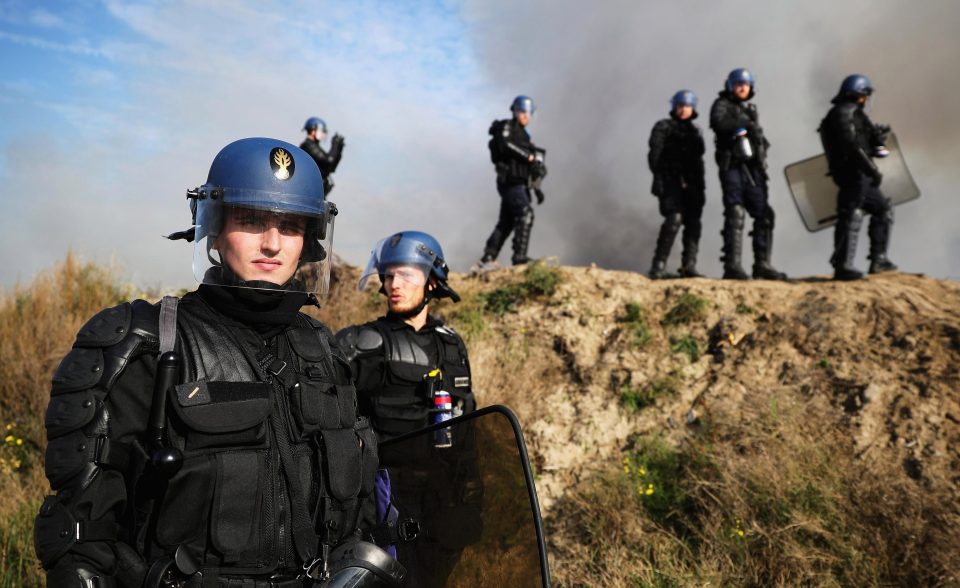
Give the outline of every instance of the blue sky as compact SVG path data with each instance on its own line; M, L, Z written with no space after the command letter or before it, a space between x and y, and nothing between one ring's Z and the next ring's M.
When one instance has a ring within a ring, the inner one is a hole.
M71 2L0 0L0 246L11 254L0 276L0 288L25 282L72 250L91 260L116 263L125 277L141 287L192 285L188 246L159 238L189 223L184 191L204 182L210 161L223 145L245 136L270 136L299 144L303 120L316 114L347 139L332 198L340 207L333 248L349 262L362 265L374 241L399 229L423 229L439 237L454 270L465 270L479 255L499 208L486 146L489 122L504 117L514 94L531 94L540 106L531 128L535 140L548 149L547 202L537 209L531 254L559 256L561 262L646 272L660 219L645 162L649 128L666 114L667 99L678 87L693 88L705 112L729 69L750 66L758 79L757 103L771 148L771 201L778 215L773 262L793 275L827 274L832 238L828 231L810 235L802 227L779 170L820 150L815 130L844 74L866 72L878 88L872 117L894 125L924 196L899 208L890 254L904 269L944 277L960 277L960 200L954 196L960 173L955 164L960 115L942 101L960 91L960 75L953 61L960 47L953 25L960 20L960 4L947 0L922 3L812 0L773 3L750 0L710 3L687 0L615 1L586 5L568 0L482 0L398 2L76 0ZM720 195L711 153L707 156L708 196L700 269L719 274Z

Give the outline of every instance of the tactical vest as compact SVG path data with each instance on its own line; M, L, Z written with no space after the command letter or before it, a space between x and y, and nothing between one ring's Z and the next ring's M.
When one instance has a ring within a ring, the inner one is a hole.
M376 440L365 419L357 420L355 390L348 377L349 368L343 355L329 346L329 332L319 323L300 314L298 327L276 336L276 349L253 348L231 328L207 317L201 301L183 300L178 321L178 339L183 360L182 382L171 391L169 402L172 407L170 443L184 452L184 466L170 481L156 516L155 541L165 552L184 544L209 567L228 574L259 573L319 555L319 541L334 545L355 529L360 499L371 494L377 465Z
M183 451L183 466L167 481L143 464L144 450L111 438L113 427L104 401L129 364L157 351L158 306L139 301L105 310L89 321L57 371L47 416L49 443L46 458L47 475L58 495L48 497L37 521L37 551L47 570L76 543L92 540L126 542L149 563L183 548L200 565L206 580L222 576L262 575L277 570L296 570L355 531L361 501L372 493L378 463L376 437L365 418L357 419L355 390L349 379L349 365L338 348L329 344L331 333L321 324L301 314L296 325L273 338L275 349L267 348L254 331L230 325L197 296L188 294L179 305L176 349L181 357L180 383L170 389L166 410L168 445ZM126 511L116 525L86 521L91 503L95 510L99 495L83 491L105 469L126 472ZM136 421L139 446L148 423ZM149 404L151 390L145 389L139 402ZM79 495L81 501L76 504L69 497Z
M412 330L405 328L392 328L389 323L378 320L363 326L375 329L383 340L381 350L384 363L384 377L381 387L371 395L374 427L385 438L393 437L427 426L433 403L424 384L424 376L437 366L442 373L442 382L436 389L450 392L454 405L460 404L463 412L470 412L475 408L470 371L463 342L456 333L444 326L431 327L436 335L437 365L432 365L427 351L420 347L411 336Z

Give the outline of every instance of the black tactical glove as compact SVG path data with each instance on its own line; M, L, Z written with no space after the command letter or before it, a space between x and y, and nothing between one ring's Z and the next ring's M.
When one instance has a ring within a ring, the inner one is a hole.
M545 198L544 192L541 189L537 188L534 191L537 200L537 204L540 205L544 202Z
M879 125L875 125L876 135L878 142L882 144L886 143L888 137L892 129L889 125L881 125L877 124Z
M342 149L344 145L344 137L338 133L332 137L331 142L333 147L338 149Z
M544 178L547 174L547 170L545 165L542 161L534 160L531 164L530 172L531 180L535 181Z
M879 170L875 170L871 175L871 185L874 187L878 187L881 185L883 176Z
M656 196L662 196L664 192L664 186L663 177L661 174L655 173L653 177L653 183L651 189L651 193Z

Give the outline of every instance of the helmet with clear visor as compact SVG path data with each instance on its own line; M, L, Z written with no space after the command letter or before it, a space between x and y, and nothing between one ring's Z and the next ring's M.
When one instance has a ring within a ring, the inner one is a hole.
M258 289L310 293L321 297L328 292L334 219L337 212L336 205L324 200L323 181L319 169L307 153L291 144L276 139L249 138L236 141L223 148L212 162L206 184L188 192L194 214L194 274L200 283Z
M443 252L437 240L427 233L416 231L403 231L382 239L375 245L370 258L358 283L358 290L365 290L373 277L378 276L381 283L380 292L384 292L383 284L387 277L403 281L416 286L423 286L426 290L425 300L446 297L450 297L457 303L461 298L447 283L449 269L443 257ZM432 289L427 286L432 276L435 285Z

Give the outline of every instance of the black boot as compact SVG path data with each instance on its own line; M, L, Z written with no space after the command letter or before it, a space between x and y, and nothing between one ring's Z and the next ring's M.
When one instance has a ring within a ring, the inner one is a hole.
M693 278L698 277L704 277L696 269L696 263L698 251L698 243L699 239L691 236L687 234L687 229L685 229L682 242L683 247L680 274L683 277Z
M774 221L774 212L768 207L765 215L755 220L753 245L754 251L754 264L752 270L752 275L754 279L777 280L785 280L787 276L772 266L770 260L772 248Z
M530 262L532 260L527 255L527 253L534 217L532 208L528 208L522 216L518 218L515 224L513 243L513 254L512 261L513 265L522 265Z
M888 203L888 207L884 212L871 215L871 220L869 228L870 244L870 260L869 273L873 274L882 272L897 271L897 266L887 258L887 251L890 233L893 222L893 210Z
M725 210L725 220L722 233L723 241L723 253L721 260L724 265L723 279L749 280L750 276L744 271L741 264L742 254L742 237L745 214L745 209L739 205L735 205Z
M653 262L648 276L652 279L659 279L676 276L671 276L666 273L666 262L678 231L681 225L681 216L678 212L666 216L661 226L658 237Z
M846 217L841 216L835 228L835 243L834 252L831 262L835 269L834 279L844 281L857 280L863 278L863 273L854 268L854 263L859 233L862 224L863 214L862 209L856 209Z

